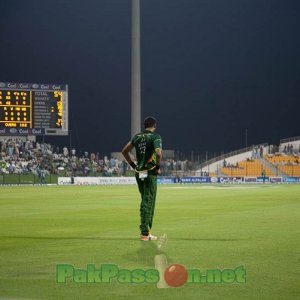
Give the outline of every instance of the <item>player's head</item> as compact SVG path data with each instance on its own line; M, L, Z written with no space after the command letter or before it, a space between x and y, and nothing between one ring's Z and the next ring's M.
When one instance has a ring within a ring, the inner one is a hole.
M145 129L150 128L156 128L156 126L157 122L155 118L151 116L149 116L145 118L144 121L144 127Z

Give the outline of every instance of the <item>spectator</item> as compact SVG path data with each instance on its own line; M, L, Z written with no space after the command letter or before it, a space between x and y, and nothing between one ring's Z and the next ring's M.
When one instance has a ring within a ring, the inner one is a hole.
M63 154L66 158L68 155L68 150L66 146L63 148Z

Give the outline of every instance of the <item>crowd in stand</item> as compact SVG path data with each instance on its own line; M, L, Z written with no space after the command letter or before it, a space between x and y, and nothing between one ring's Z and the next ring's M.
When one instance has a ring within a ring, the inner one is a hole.
M32 173L37 175L58 174L63 174L67 176L88 175L101 175L105 176L120 175L124 173L126 166L125 162L112 158L108 159L106 156L100 159L99 154L89 154L86 152L81 156L76 156L76 150L74 149L69 150L65 146L60 152L60 148L47 143L36 142L29 140L23 141L17 138L15 139L4 139L0 140L0 173L9 174L25 174Z
M226 167L229 168L239 168L239 166L238 162L234 163L227 162L224 158L223 163L223 167L226 168Z
M177 171L181 171L186 172L191 171L194 169L194 165L193 162L186 160L179 160L177 161L173 159L168 159L164 161L162 161L161 165L161 169L163 173L168 174L173 173Z
M286 154L291 155L295 155L297 154L297 150L295 148L294 150L293 144L287 144L289 145L285 145L282 150L283 153ZM298 154L300 153L300 145L299 147Z
M293 144L286 144L288 145L283 145L278 148L277 146L277 151L269 151L268 156L270 158L274 157L279 157L282 158L274 162L275 165L291 166L295 166L299 165L300 161L300 145L298 149L298 147L294 147Z
M299 156L300 154L300 144L299 147L294 147L293 144L288 144L286 145L277 146L275 145L269 145L269 149L268 154L272 155L290 155Z
M254 147L253 145L252 152L252 159L256 159L264 157L263 156L264 147L261 144L260 146L256 145Z
M51 162L48 153L51 152L51 148L49 149L49 144L40 144L34 145L33 141L27 140L25 142L17 138L16 139L0 140L0 172L12 174L12 173L25 174L30 173L28 172L38 173L42 166L46 173L52 171L51 169Z
M27 174L31 173L43 177L50 174L59 174L63 176L123 176L132 168L123 160L119 160L116 158L100 157L99 153L91 153L85 152L79 156L74 148L70 150L66 147L59 149L59 147L47 143L28 140L24 141L20 139L16 138L14 139L0 139L0 173L5 174ZM192 170L193 166L191 162L186 160L178 161L171 159L162 162L161 167L162 173L168 175L178 171L186 172Z

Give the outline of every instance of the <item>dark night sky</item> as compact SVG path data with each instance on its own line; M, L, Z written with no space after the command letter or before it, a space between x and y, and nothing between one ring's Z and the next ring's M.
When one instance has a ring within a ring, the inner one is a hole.
M277 143L283 138L300 135L300 33L300 0L141 0L142 102L142 117L150 114L156 116L159 122L158 132L163 136L164 148L179 150L183 152L208 153L235 150L245 146L245 130L248 129L248 145L264 142ZM81 151L92 151L108 154L112 151L119 151L130 138L131 60L131 0L0 0L0 81L10 82L65 83L69 84L70 126L72 133L72 146ZM60 137L55 139L46 137L46 140L68 145L70 139Z

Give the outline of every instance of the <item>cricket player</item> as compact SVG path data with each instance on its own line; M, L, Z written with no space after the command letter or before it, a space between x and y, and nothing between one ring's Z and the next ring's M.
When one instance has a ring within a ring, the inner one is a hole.
M127 162L135 171L135 175L141 197L140 212L140 226L141 236L140 238L142 241L157 240L156 236L152 235L150 231L152 227L155 206L157 187L157 175L160 174L160 165L162 157L162 141L160 135L156 134L156 119L152 117L147 117L144 121L144 126L145 130L141 133L139 133L132 137L131 141L123 148L122 153ZM130 152L134 147L136 151L136 163L130 158Z

